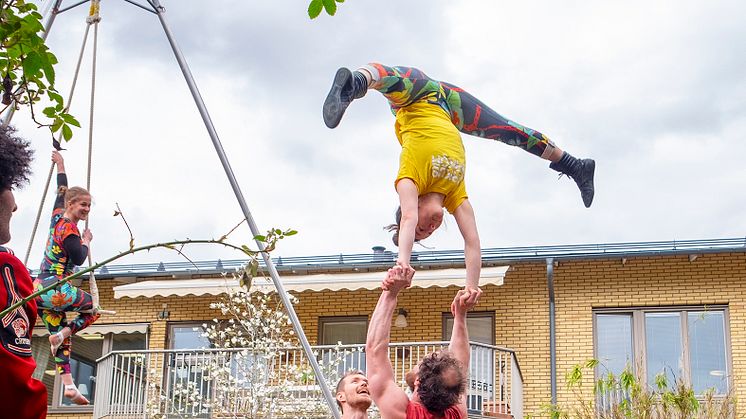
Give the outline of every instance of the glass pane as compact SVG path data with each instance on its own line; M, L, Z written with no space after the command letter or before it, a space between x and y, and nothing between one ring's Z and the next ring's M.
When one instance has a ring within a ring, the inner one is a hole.
M470 357L470 376L468 384L471 394L479 396L470 398L468 405L470 409L478 404L474 402L478 397L487 398L495 398L497 390L495 387L495 376L499 374L495 370L495 359L496 355L494 349L477 346L471 346ZM494 345L493 337L494 323L494 318L491 316L469 316L467 313L467 328L470 341L490 345ZM444 340L450 341L452 334L454 320L450 315L445 318L445 333ZM500 392L504 391L501 385Z
M343 344L360 344L365 343L367 331L367 320L336 320L330 321L322 319L322 345L336 345L339 341Z
M494 325L493 317L489 316L485 316L471 317L467 315L467 328L469 335L469 341L481 343L490 345L494 345L493 337ZM449 315L445 320L446 333L443 340L449 341L451 337L453 326L453 318Z
M146 334L137 332L136 333L126 334L118 334L112 336L112 351L128 351L143 350L147 349L146 344Z
M632 318L631 314L600 314L596 316L596 356L602 365L597 372L598 375L604 375L609 372L618 376L626 367L634 368L633 342L632 329Z
M728 375L726 353L724 311L706 311L701 312L688 312L689 351L692 385L696 394L702 394L709 389L715 389L716 394L726 394L728 390Z
M193 326L173 326L171 334L172 339L170 343L171 349L197 349L210 348L211 345L207 337L203 336L204 329L200 326L191 325Z
M669 389L674 387L676 379L682 378L682 355L681 315L678 311L674 313L645 313L646 352L647 362L647 378L649 386L655 387L655 379L656 375L663 372L666 376Z
M80 392L84 396L93 404L95 400L95 392L96 360L102 356L103 352L103 348L104 336L100 334L81 334L72 337L72 344L70 364L72 377ZM66 406L75 405L72 401L66 398L62 397L61 404Z

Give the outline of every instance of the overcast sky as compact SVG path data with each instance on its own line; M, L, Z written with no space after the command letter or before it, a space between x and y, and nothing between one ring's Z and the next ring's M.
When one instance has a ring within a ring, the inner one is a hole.
M474 207L483 247L737 237L746 236L746 20L746 3L741 0L689 0L605 2L572 1L416 0L397 2L345 1L334 18L324 15L312 22L306 15L307 2L162 0L167 20L189 64L249 206L260 228L296 228L300 234L282 243L275 255L299 256L369 252L374 244L394 248L383 226L392 222L398 200L393 186L400 148L393 132L394 120L383 97L374 91L351 105L337 130L326 129L320 110L337 67L356 67L371 61L418 67L432 77L460 85L505 116L540 131L575 156L596 158L596 198L590 210L583 207L576 185L548 168L548 163L515 147L466 135L463 139L467 152L467 190ZM120 0L104 0L101 7L95 117L91 223L94 260L126 250L129 236L121 220L112 216L116 202L121 205L139 245L172 239L221 237L243 216L156 16ZM15 115L14 123L36 150L33 182L17 194L19 209L13 219L11 248L24 255L49 166L50 144L46 131L35 129L26 112ZM87 6L58 15L48 41L59 59L57 88L67 96L84 29ZM87 57L71 109L82 123L65 154L71 185L84 185L90 86L90 61ZM463 248L455 220L449 216L444 227L423 243L440 250ZM35 268L41 259L52 199L50 194L29 264ZM210 246L190 249L191 259L235 259L241 255ZM116 263L181 260L175 254L157 250L147 255L131 256ZM249 243L251 234L245 226L231 236L232 242Z

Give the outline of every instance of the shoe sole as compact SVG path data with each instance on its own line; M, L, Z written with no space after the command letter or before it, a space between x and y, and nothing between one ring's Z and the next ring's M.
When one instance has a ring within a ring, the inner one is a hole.
M341 93L344 86L349 83L353 73L348 68L340 68L337 71L331 88L324 103L323 110L323 118L325 123L328 128L335 128L340 122L346 106L343 108L341 97Z

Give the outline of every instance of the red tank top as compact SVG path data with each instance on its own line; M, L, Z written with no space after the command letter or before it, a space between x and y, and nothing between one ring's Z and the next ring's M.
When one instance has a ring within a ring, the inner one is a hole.
M424 406L416 402L410 401L407 406L406 419L432 419L434 418L433 414L428 411ZM451 406L444 412L443 419L465 419L465 416L461 414L461 413L457 406L453 405L455 406Z

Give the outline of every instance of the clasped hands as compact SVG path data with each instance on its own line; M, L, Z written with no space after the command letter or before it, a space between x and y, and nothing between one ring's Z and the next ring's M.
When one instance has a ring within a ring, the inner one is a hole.
M403 289L410 287L415 271L411 266L402 264L397 261L397 265L389 268L385 277L381 285L382 289L397 294ZM451 311L455 316L457 312L466 311L472 309L476 306L482 294L482 290L477 287L470 287L468 286L463 289L458 291L451 305Z

